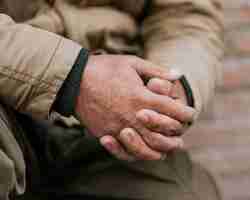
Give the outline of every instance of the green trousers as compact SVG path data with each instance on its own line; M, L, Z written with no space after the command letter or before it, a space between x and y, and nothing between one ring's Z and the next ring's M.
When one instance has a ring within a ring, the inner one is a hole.
M57 199L64 200L104 199L151 200L216 200L221 198L218 189L214 180L207 170L197 163L191 160L187 152L178 152L170 154L165 161L151 162L142 162L128 163L119 161L113 158L99 145L97 141L84 135L79 127L69 129L60 125L53 125L46 122L36 121L26 116L20 115L0 105L0 200L53 200Z

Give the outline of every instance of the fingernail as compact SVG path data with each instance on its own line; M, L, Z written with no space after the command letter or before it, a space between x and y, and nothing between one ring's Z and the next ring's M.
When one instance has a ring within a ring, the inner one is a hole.
M134 138L135 134L134 134L133 130L129 129L127 129L127 134L130 138L130 139Z
M148 118L147 114L144 113L140 118L144 123L148 123L149 121L149 116Z
M190 123L194 122L192 121L195 120L196 114L196 110L190 107L187 107L187 111L190 115L192 119L189 123Z
M170 79L175 80L176 80L180 79L183 74L184 73L182 73L177 69L170 69L169 73Z
M184 141L179 141L178 148L180 149L184 149Z
M109 149L112 149L113 147L113 146L110 140L109 139L109 138L104 137L100 139L100 143L104 146Z
M124 139L124 137L129 138L129 139L134 137L133 129L132 131L131 128L126 128L122 130L120 134L120 137L121 135Z

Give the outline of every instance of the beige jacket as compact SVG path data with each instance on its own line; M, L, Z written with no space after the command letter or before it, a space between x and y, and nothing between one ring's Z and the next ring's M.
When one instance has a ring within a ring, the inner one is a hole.
M0 15L0 99L22 112L30 113L37 117L44 118L48 117L49 110L61 85L71 68L78 54L81 47L92 49L103 49L112 53L126 53L140 55L149 60L164 67L181 69L185 74L192 88L196 109L200 112L205 106L213 94L219 71L223 54L222 31L222 8L218 0L109 0L0 0L0 12L5 13Z

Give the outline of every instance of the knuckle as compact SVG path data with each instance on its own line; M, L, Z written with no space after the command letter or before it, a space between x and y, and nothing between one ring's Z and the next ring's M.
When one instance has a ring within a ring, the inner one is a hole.
M156 95L153 93L147 90L148 91L144 92L143 98L142 101L147 107L147 108L151 110L155 110L154 107L155 109L158 105L159 107L158 95Z
M137 64L141 63L141 59L138 57L134 55L130 55L129 57L130 61L136 64Z
M154 148L158 148L159 147L159 143L160 143L156 133L152 133L154 132L151 133L146 135L145 138L146 141L150 147Z
M160 87L165 87L169 88L170 86L174 86L173 85L170 81L157 78L153 78L147 83L150 85Z
M148 108L148 107L152 102L152 96L149 91L145 88L146 89L141 89L135 92L134 97L134 106L136 106L143 109Z
M141 116L146 117L147 117L149 125L150 124L154 124L155 122L155 120L157 120L155 116L156 114L156 112L152 110L144 109L140 114Z
M124 128L120 133L120 135L121 139L128 140L129 141L134 139L134 134L133 129L129 128Z
M171 124L171 120L164 116L160 115L158 116L152 116L151 119L152 128L156 129L157 133L159 130L160 132L163 131L168 131L172 129L169 127L173 126L174 127L174 131L175 129L174 125Z
M148 87L153 88L154 88L162 84L162 81L160 79L156 78L151 78L153 79L150 79L147 85Z
M182 126L181 123L178 122L173 120L168 120L168 122L166 123L170 131L177 131L182 130Z
M148 117L146 111L145 110L141 110L136 113L136 117L140 119L146 119L144 118Z

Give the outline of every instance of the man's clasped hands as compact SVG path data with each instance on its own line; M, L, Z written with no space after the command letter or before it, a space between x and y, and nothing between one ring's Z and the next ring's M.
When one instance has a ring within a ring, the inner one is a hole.
M80 93L77 99L76 111L81 121L93 136L98 137L105 149L118 159L127 161L146 160L159 160L163 159L172 151L183 149L184 145L182 135L187 127L186 125L193 122L196 113L195 109L187 106L186 94L183 87L178 79L183 75L179 71L166 69L134 56L106 55L94 55L90 56L83 75L81 83Z

